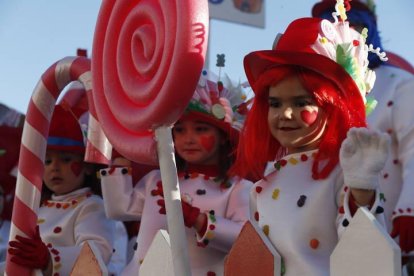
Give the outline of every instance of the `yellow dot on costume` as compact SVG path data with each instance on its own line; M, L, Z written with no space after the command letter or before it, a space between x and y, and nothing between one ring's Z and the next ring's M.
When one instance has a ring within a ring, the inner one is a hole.
M59 270L61 267L62 266L61 263L57 263L54 267L54 270Z
M214 232L212 231L208 231L206 234L206 238L210 240L210 239L214 238Z
M274 188L272 195L272 199L277 200L279 195L280 191L277 187L275 190Z
M242 100L244 100L248 97L244 94L242 94L241 97Z
M293 158L291 158L288 160L290 164L291 163L292 165L296 165L298 162L298 160L297 159L292 157Z
M263 228L263 232L267 237L269 234L269 225L264 225Z
M323 44L327 43L328 41L329 40L325 37L321 37L323 38L320 38L320 42Z
M144 260L142 258L140 261L139 259L139 264L142 264Z
M38 219L37 222L37 224L41 224L45 222L45 219Z
M65 209L66 209L71 206L69 203L64 203L66 204L63 204L62 208Z

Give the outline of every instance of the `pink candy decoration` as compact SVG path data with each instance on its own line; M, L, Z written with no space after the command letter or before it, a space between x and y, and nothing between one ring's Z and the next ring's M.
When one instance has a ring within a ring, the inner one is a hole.
M144 164L158 164L153 131L156 127L172 125L181 115L195 90L204 62L208 36L208 8L207 1L182 0L156 1L123 1L107 0L102 3L95 32L92 57L93 89L97 114L106 135L118 152L129 159Z

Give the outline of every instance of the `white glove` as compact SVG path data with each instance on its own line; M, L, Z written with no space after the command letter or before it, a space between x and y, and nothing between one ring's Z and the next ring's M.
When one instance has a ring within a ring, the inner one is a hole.
M343 142L340 149L340 163L343 170L344 180L346 185L352 188L365 189L371 190L378 188L378 175L383 168L387 159L390 145L390 138L388 134L375 131L364 128L352 128L347 132L347 137Z

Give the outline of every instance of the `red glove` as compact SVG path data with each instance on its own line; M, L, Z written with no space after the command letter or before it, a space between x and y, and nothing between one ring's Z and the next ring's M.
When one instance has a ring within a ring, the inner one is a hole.
M9 246L8 253L12 255L10 260L15 263L19 265L34 269L40 269L45 270L49 263L50 258L50 254L48 248L42 241L40 237L39 231L39 227L37 225L35 236L34 238L26 238L16 234L16 241L10 241Z
M390 235L394 238L398 236L399 236L399 241L400 247L402 252L407 252L407 253L414 250L414 217L408 216L402 216L395 218L393 221L393 229Z
M200 209L191 205L184 201L181 201L183 213L185 227L192 228L195 224L198 217L200 213ZM159 213L162 214L166 214L165 203L163 199L158 199L157 203L160 207Z

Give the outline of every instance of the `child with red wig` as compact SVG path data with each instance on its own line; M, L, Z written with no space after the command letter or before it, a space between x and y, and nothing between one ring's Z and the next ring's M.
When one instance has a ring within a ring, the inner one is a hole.
M36 230L37 236L32 239L17 235L15 241L10 241L8 252L11 256L11 261L23 266L33 269L41 269L44 275L69 275L84 243L87 242L96 246L104 262L109 263L113 250L113 243L115 227L115 222L106 218L104 211L103 201L100 195L100 185L93 164L84 162L85 149L82 131L77 118L85 111L65 108L61 105L57 105L52 116L47 144L43 180L41 205L38 211L38 226Z
M378 190L378 176L385 163L388 152L388 135L375 132L366 128L365 115L365 104L369 105L372 101L366 101L365 95L372 87L375 77L367 67L368 63L364 37L350 29L339 8L338 14L342 18L334 23L316 18L303 18L293 21L282 35L277 37L273 49L253 52L243 58L246 74L255 94L254 101L241 134L237 159L232 172L242 176L252 173L263 179L255 183L251 191L250 205L252 222L258 224L281 255L286 275L329 275L329 259L343 229L347 227L358 206L365 206L379 219L383 219L380 194ZM264 176L262 164L271 160L277 160L272 171Z

